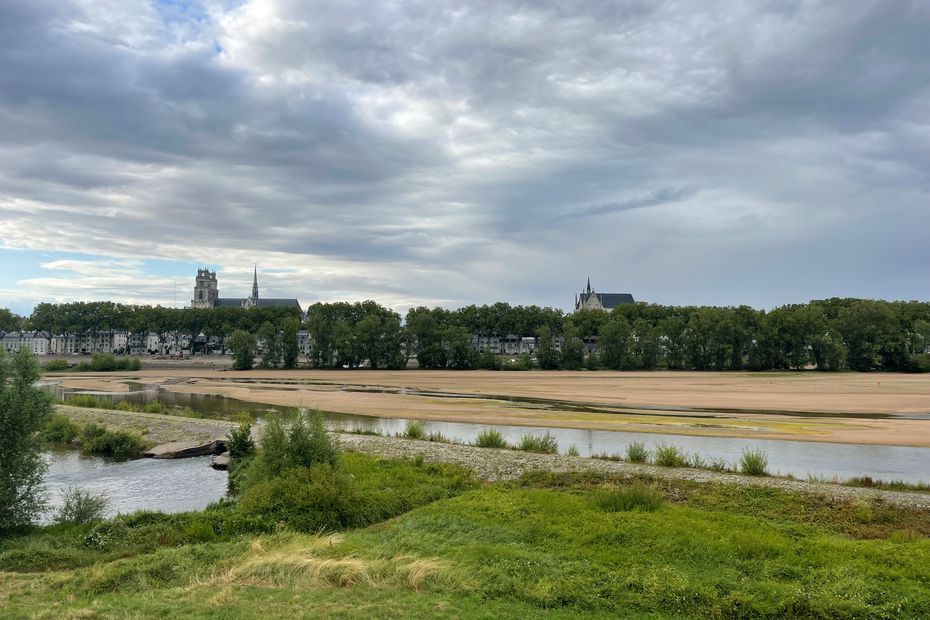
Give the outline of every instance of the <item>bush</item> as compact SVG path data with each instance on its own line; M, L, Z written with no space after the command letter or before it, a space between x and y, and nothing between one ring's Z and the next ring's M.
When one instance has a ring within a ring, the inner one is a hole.
M66 370L70 367L67 361L63 359L54 359L50 360L43 365L43 369L48 372L53 372Z
M42 480L47 466L41 454L41 431L52 414L53 406L51 396L34 385L40 376L40 369L34 355L24 348L10 357L0 348L0 532L29 524L40 512L44 506Z
M688 464L688 459L685 453L673 445L666 444L662 444L656 447L655 454L655 464L667 467L686 467Z
M243 422L237 428L231 429L227 436L226 446L231 459L240 459L252 455L254 451L255 445L251 435L251 424Z
M109 456L121 460L140 457L146 446L142 438L136 434L117 430L111 431L92 423L86 426L82 432L80 439L81 448L82 452Z
M76 423L66 416L61 414L54 414L46 424L42 432L42 437L43 441L51 443L71 443L78 439L81 432L81 427Z
M740 472L746 475L759 476L764 476L768 474L768 460L766 454L760 449L754 450L744 450L741 457L739 467Z
M653 512L661 508L664 503L664 499L661 493L654 487L638 483L629 487L602 489L594 495L596 505L605 512L626 512L630 511Z
M301 467L309 467L315 464L325 463L335 467L340 449L336 440L327 433L322 415L318 411L311 415L302 408L289 428L285 425L280 416L269 416L262 437L262 448L259 452L254 465L242 478L243 486L247 487L256 482L278 476L290 469Z
M626 461L633 463L644 463L648 462L649 456L649 452L642 442L633 442L626 447Z
M426 436L426 440L430 442L446 443L450 443L449 439L440 432L436 431L430 433Z
M480 432L476 437L475 444L477 447L488 448L504 448L508 447L507 444L502 435L497 429L490 428Z
M572 456L576 457L580 456L580 453L577 447L573 444L567 449L566 454L568 456Z
M403 434L404 437L412 439L421 440L425 438L426 434L423 426L421 422L415 420L411 420L406 423L406 428Z
M97 494L78 488L68 488L62 492L63 504L54 518L56 524L86 524L103 519L108 501L106 496L102 494Z
M524 451L539 453L558 454L558 445L557 440L547 430L543 436L536 436L529 434L523 435L517 449Z
M481 354L478 359L477 366L479 369L488 370L501 370L502 364L499 356L492 351L488 350Z

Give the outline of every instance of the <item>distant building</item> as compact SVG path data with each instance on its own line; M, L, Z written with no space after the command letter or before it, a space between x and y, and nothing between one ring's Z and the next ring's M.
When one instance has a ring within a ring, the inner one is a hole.
M251 295L246 298L223 298L219 297L217 277L215 272L207 269L199 269L196 278L193 298L191 302L191 307L197 309L219 307L240 307L244 308L259 307L294 307L301 311L299 300L280 298L264 299L259 297L256 267L253 273L253 281Z
M598 293L593 290L589 278L587 282L586 290L575 297L575 311L586 309L609 311L619 305L636 303L633 297L630 293Z
M13 331L11 332L0 332L0 349L4 350L8 353L14 353L22 349L26 349L37 355L47 355L49 339L46 333L42 332Z

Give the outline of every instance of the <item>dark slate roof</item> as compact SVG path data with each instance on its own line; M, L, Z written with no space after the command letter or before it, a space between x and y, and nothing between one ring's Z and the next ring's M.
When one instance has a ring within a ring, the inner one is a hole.
M297 299L274 298L270 299L259 298L256 304L260 307L280 307L278 306L295 307L300 309L300 305Z
M606 310L610 310L619 305L636 303L633 297L630 293L599 293L594 292L590 293L581 293L579 302L584 303L592 296L596 296L600 301L602 307Z
M628 293L596 293L600 300L602 306L606 309L611 309L619 305L636 303L632 295Z
M241 307L247 298L217 298L215 304L216 307Z
M301 310L298 299L273 298L269 299L259 298L257 301L257 306L262 307L294 307ZM217 307L242 307L248 298L217 298L215 305Z

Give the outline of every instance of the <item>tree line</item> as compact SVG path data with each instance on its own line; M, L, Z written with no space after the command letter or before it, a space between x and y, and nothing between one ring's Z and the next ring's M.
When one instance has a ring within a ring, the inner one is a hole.
M244 341L266 366L296 366L291 342L300 326L309 333L308 365L314 368L402 368L415 355L421 368L500 368L500 360L492 354L479 354L474 345L474 336L537 336L534 364L544 369L595 367L629 370L676 369L715 370L788 370L793 369L930 371L930 357L923 352L930 346L930 302L893 302L837 298L784 306L768 311L745 307L681 307L639 303L618 306L610 313L587 309L567 315L558 309L500 303L455 309L417 307L408 311L403 322L399 314L374 302L313 304L302 318L296 308L236 308L178 309L99 302L40 303L29 317L17 317L8 311L0 312L0 327L33 329L53 334L94 333L109 330L179 336L228 336L239 331L255 339Z

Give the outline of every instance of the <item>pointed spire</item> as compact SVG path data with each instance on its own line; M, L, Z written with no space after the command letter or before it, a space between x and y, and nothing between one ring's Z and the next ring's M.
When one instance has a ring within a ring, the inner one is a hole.
M251 296L253 300L257 300L259 296L258 290L257 275L257 262L254 267L253 275L253 279L252 292Z
M587 282L587 293L590 294L591 292L591 288L590 277L588 277Z

